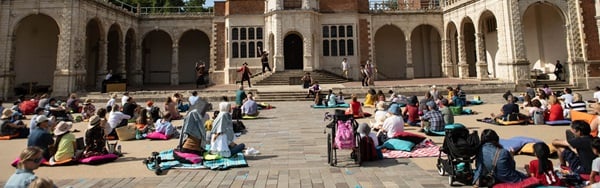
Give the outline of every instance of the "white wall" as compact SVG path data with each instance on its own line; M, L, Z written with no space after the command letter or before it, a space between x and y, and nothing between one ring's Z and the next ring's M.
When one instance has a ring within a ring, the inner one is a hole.
M566 39L564 22L562 17L555 8L547 5L534 4L528 8L524 15L523 20L524 39L526 48L527 58L531 64L530 67L533 69L540 69L546 73L550 73L554 71L554 61L559 60L562 62L566 61L568 56L566 46Z

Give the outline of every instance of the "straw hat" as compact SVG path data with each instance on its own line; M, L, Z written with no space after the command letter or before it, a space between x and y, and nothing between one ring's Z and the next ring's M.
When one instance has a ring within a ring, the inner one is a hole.
M72 127L72 123L70 122L60 121L62 122L59 122L54 131L54 135L60 135L64 134L69 131Z
M36 118L37 125L40 125L40 123L45 121L49 121L48 117L45 116L45 115L41 115Z
M2 117L1 115L0 119L7 119L11 117L12 117L13 113L14 112L10 109L6 108L2 111Z
M92 128L96 126L100 125L100 117L96 115L92 116L89 120L89 123L88 128Z

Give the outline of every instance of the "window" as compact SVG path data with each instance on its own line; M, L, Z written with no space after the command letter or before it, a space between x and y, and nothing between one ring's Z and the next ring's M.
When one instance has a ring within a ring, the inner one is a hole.
M254 28L249 28L248 31L248 39L250 40L254 40L255 38Z
M244 26L246 27L233 27L231 30L232 35L231 40L231 58L256 58L260 56L258 56L257 47L263 48L263 27Z
M322 40L323 47L323 56L354 56L354 40L355 40L354 36L353 25L322 25L323 41Z
M232 57L234 58L238 58L239 56L239 52L238 43L236 42L235 41L232 45Z
M257 52L256 54L255 43L253 42L249 42L248 49L249 47L249 57L252 58L256 57Z

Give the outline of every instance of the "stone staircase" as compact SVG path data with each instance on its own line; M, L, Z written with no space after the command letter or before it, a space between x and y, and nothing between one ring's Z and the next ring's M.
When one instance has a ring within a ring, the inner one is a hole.
M285 71L281 71L274 73L270 75L265 75L263 79L257 81L254 85L301 85L301 80L300 82L301 77L306 73L301 70L287 70ZM317 81L321 84L334 84L347 82L347 80L341 77L328 72L322 71L311 71L311 75L315 81Z
M559 91L561 91L562 92L564 88L572 88L570 89L574 92L579 91L584 91L587 89L577 87L568 83L568 82L563 81L547 80L539 80L532 82L534 83L536 88L540 88L544 86L546 83L554 92Z
M276 92L258 92L256 97L257 101L266 102L274 102L293 101L312 101L315 99L311 96L310 98L306 98L307 94L307 91L280 91Z

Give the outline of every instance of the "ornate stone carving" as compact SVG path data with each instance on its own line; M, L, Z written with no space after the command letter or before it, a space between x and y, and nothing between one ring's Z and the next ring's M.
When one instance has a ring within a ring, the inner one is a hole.
M519 1L513 0L512 1L508 1L510 2L510 6L511 16L513 27L513 33L514 41L513 39L514 45L514 57L519 60L524 60L526 59L525 46L523 36L523 31L521 21L521 15L519 7Z

